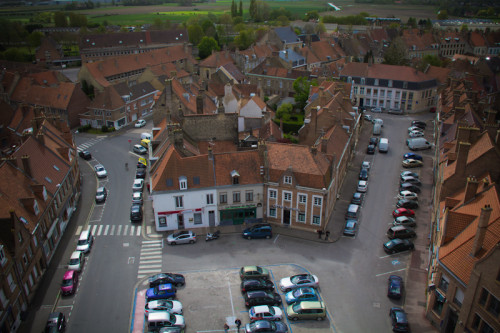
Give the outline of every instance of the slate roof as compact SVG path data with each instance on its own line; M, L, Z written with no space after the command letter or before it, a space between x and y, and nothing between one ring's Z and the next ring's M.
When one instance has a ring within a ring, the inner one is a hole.
M130 86L125 82L114 85L114 88L120 96L130 95L132 100L136 99L149 94L153 93L156 89L152 86L150 82L144 82L138 83L132 86Z
M186 29L177 29L175 30L155 30L143 32L135 32L99 34L89 34L81 36L79 44L81 50L99 50L103 48L108 48L120 46L137 46L137 48L158 44L178 44L186 42L189 42L188 33Z
M300 42L300 40L291 27L279 27L274 29L274 31L283 43L293 43Z

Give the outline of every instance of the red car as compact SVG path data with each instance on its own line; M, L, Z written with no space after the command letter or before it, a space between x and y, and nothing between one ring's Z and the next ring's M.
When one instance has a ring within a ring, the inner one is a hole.
M414 217L415 215L415 214L413 210L405 208L397 208L399 209L395 209L392 214L394 218L401 217L399 216Z

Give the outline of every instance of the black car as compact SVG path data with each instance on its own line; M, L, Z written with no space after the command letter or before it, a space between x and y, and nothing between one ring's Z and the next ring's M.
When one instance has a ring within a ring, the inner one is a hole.
M80 151L79 154L80 157L86 160L90 160L92 157L91 153L89 151L85 150L84 151Z
M140 162L137 163L137 167L138 171L140 169L146 170L147 166L144 164Z
M368 173L367 169L362 169L360 172L359 176L359 180L368 180Z
M410 240L406 239L402 239L396 238L384 243L383 248L384 246L384 251L389 254L391 254L414 249L414 245Z
M375 146L370 144L371 145L368 145L366 153L369 154L374 154L375 152Z
M411 125L414 126L418 127L425 130L426 126L426 123L422 121L415 120L413 121L412 121Z
M407 316L404 310L400 308L396 307L394 307L390 309L390 313L389 314L391 318L391 320L393 332L410 332L409 324L408 321Z
M379 139L376 137L371 137L369 141L369 145L372 145L377 146Z
M143 216L143 212L142 205L132 205L131 207L130 214L130 218L131 222L142 222Z
M146 175L146 169L144 168L138 168L136 172L136 174L135 178L138 179L145 179Z
M274 288L274 283L264 278L254 278L250 279L246 279L241 282L241 292L253 291L260 290L273 290Z
M395 299L399 299L402 297L403 289L403 278L397 275L390 275L389 279L388 280L388 291L387 296L390 298Z
M409 183L403 183L399 185L401 186L400 187L399 191L410 191L418 194L421 191L419 187L413 184Z
M264 305L277 306L281 305L282 301L281 297L278 293L269 291L249 291L244 294L245 304L248 307L259 305Z
M184 276L180 274L168 273L160 273L149 277L149 287L152 288L156 287L157 285L170 283L176 286L182 286L185 284L185 280Z
M45 328L44 333L56 333L63 332L65 331L66 323L65 317L63 313L59 312L54 312L49 315Z
M353 219L347 219L345 223L345 225L343 233L344 236L348 236L352 237L355 236L357 227L357 220Z
M353 204L360 205L362 202L364 197L364 193L359 192L355 192L352 197L351 202Z
M396 203L396 207L399 208L404 208L415 209L419 207L418 201L414 200L406 199L401 199Z

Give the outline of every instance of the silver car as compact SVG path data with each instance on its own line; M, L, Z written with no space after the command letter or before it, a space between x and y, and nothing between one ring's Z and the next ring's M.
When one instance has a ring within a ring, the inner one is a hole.
M133 192L132 199L132 203L138 205L142 205L143 203L142 192Z
M148 152L146 148L138 144L133 146L133 151L138 154L143 155L147 153Z
M196 236L194 232L190 231L179 231L179 232L168 235L167 240L168 244L172 245L181 244L185 244L187 243L192 244L196 242Z
M98 178L103 178L107 177L107 172L103 166L99 164L94 167L96 174Z

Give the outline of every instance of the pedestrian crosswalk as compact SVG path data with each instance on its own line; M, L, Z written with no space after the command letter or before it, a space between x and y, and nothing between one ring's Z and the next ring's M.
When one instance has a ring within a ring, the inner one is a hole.
M87 149L101 141L106 137L104 136L100 137L97 137L90 140L82 144L78 145L77 149L79 153L80 152L83 151Z
M144 277L156 274L162 272L162 250L163 244L162 240L145 240L142 242L139 263L138 275L138 279L144 278Z
M94 236L141 236L142 229L142 225L101 225L95 224L90 226L86 229L90 229ZM83 228L82 226L79 226L76 231L75 235L80 235Z

